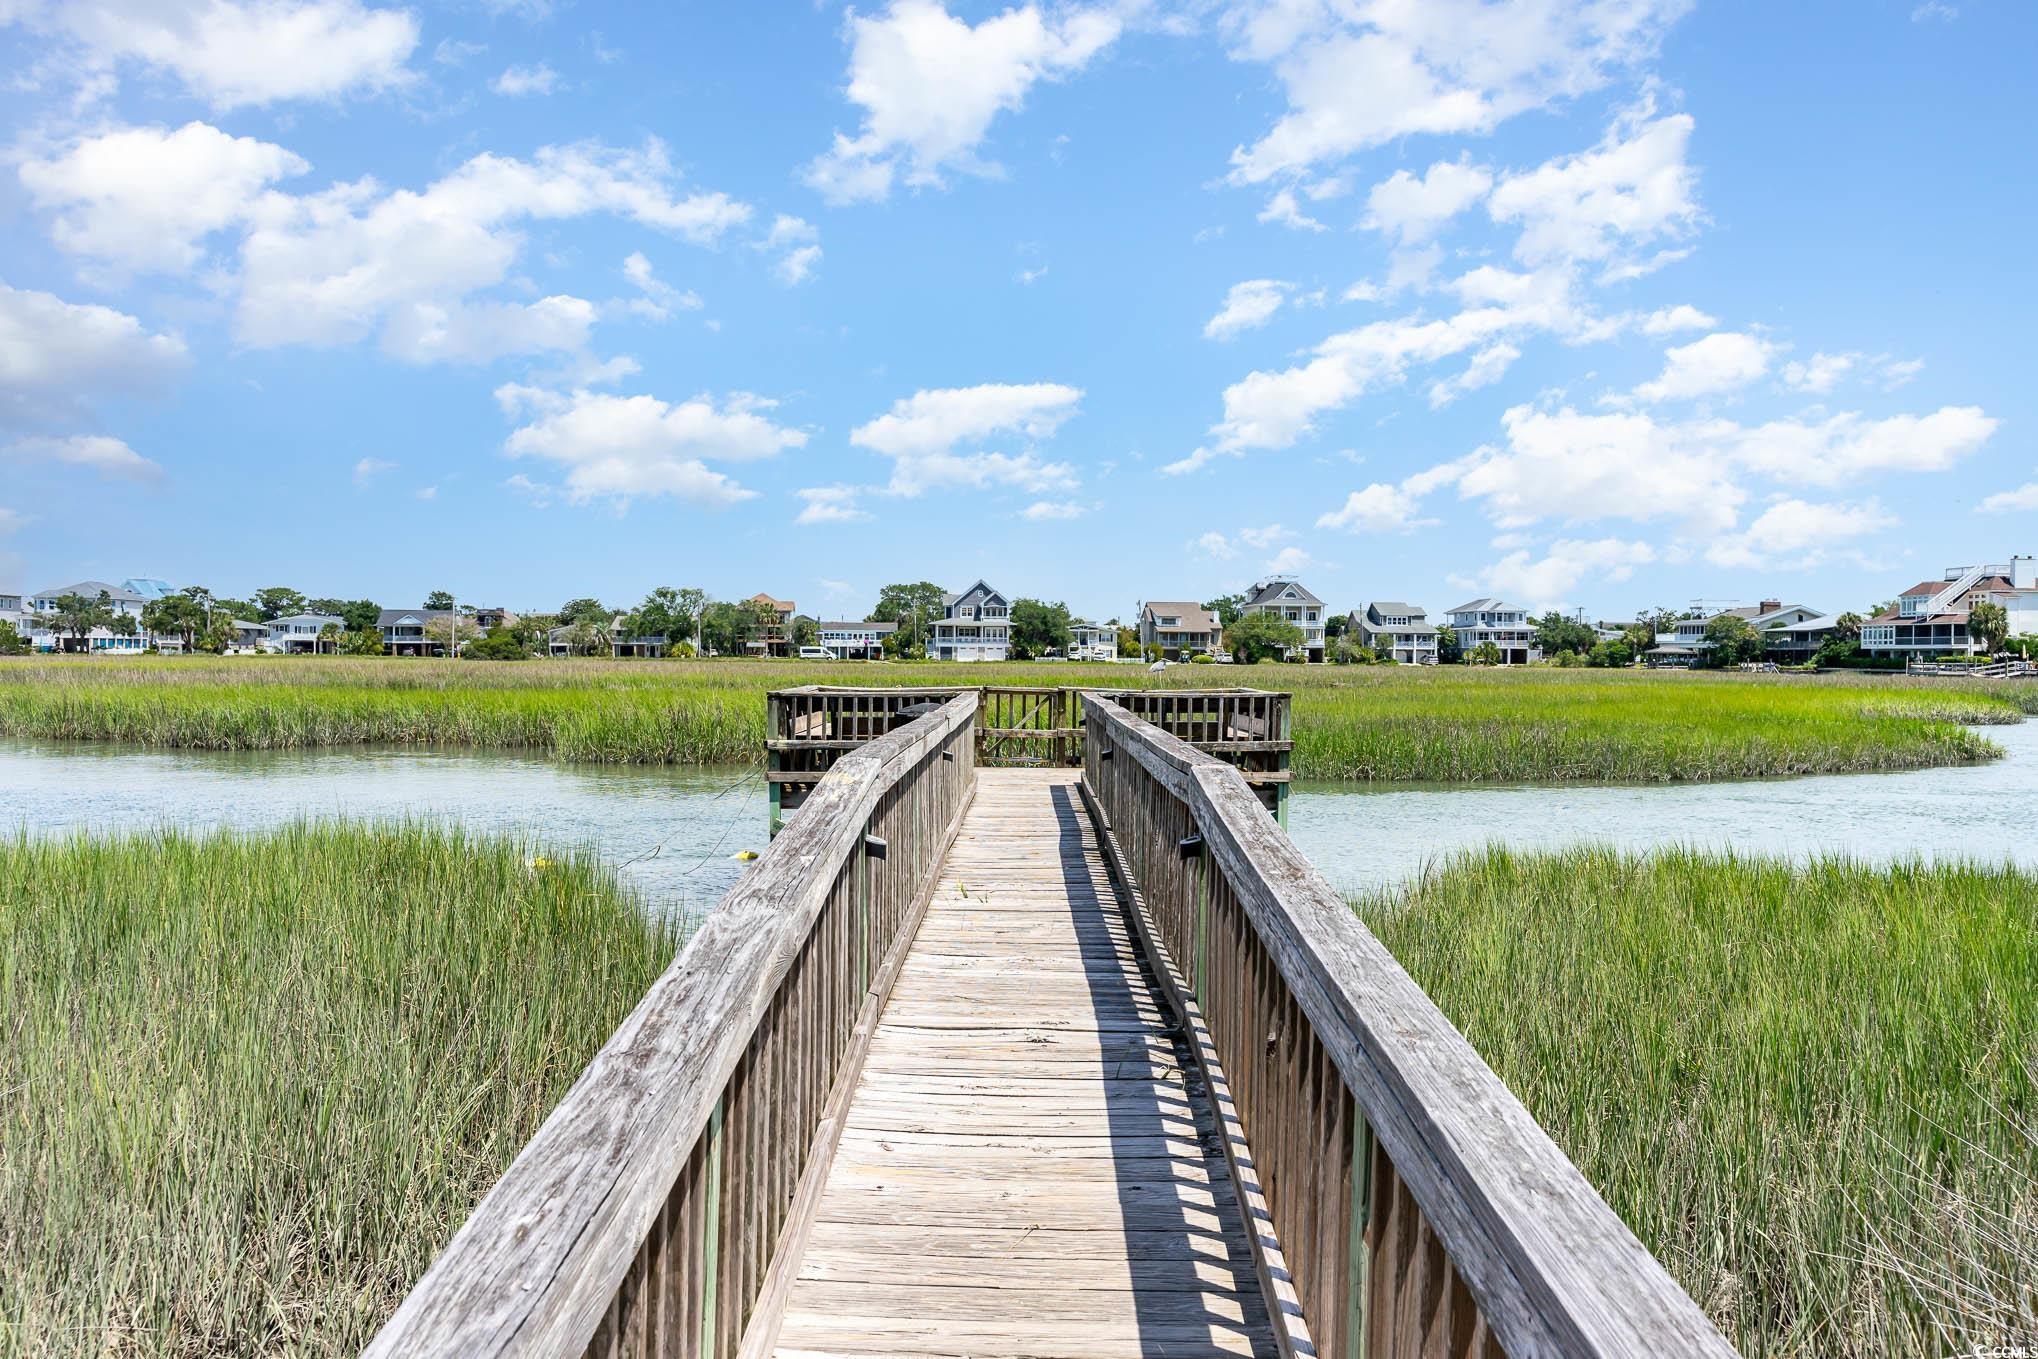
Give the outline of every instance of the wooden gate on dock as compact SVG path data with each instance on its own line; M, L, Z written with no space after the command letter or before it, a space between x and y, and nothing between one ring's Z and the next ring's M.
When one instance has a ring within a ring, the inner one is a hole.
M1105 697L1178 739L1237 768L1270 811L1285 826L1291 766L1290 694L1249 688L1113 690L1062 686L967 686L932 688L868 688L808 685L768 694L766 757L773 834L840 757L964 692L977 693L976 756L980 768L1074 768L1083 764L1084 702L1089 696Z

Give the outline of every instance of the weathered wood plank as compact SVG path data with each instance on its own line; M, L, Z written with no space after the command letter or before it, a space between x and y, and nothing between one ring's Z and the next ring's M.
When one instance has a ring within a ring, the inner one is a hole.
M787 1305L777 1353L1040 1355L1272 1354L1270 1325L1251 1265L1237 1191L1214 1144L1215 1123L1182 1086L1186 1052L1112 893L1100 852L1069 773L986 770L870 1049Z

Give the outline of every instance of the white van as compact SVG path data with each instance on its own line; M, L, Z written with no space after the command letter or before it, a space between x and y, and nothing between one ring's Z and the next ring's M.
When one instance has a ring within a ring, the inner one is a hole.
M798 658L807 661L831 661L835 659L834 654L824 647L818 646L803 646L798 649Z

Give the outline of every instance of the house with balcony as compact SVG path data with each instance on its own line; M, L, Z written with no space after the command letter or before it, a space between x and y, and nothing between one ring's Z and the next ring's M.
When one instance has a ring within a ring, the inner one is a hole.
M1968 633L1968 618L1974 605L1984 601L2000 605L2008 613L2008 636L2038 633L2038 562L2027 554L2003 563L1949 568L1941 579L1921 581L1902 594L1894 605L1862 623L1859 645L1870 655L1926 659L1940 656L1978 654L1983 646Z
M1738 606L1698 617L1679 620L1657 634L1655 646L1645 655L1646 663L1661 667L1687 666L1703 662L1712 645L1705 634L1715 619L1738 616L1763 638L1765 658L1798 663L1808 659L1831 632L1836 622L1822 610L1799 604L1786 604L1774 598L1750 606Z
M1534 641L1534 626L1526 609L1492 597L1481 597L1447 610L1447 616L1458 641L1461 655L1469 661L1480 645L1490 643L1498 653L1500 665L1529 664L1542 656Z
M1070 628L1071 637L1067 657L1072 661L1112 662L1118 659L1118 627L1114 624L1102 624L1086 621L1074 621Z
M827 650L836 660L882 660L885 638L897 632L897 622L830 620L817 622L818 644Z
M944 596L944 616L931 624L927 646L929 658L947 661L1004 661L1010 658L1010 600L980 579L962 593Z
M323 650L334 650L336 645L320 642L320 634L328 627L345 631L345 620L337 615L302 613L268 621L262 646L264 650L280 654L315 654Z
M455 625L462 643L478 639L482 633L472 620L454 610L386 609L379 611L378 626L386 653L395 656L444 656Z
M795 601L777 599L761 591L744 602L748 605L761 606L760 616L768 615L758 630L745 643L746 654L766 658L786 658L792 654L792 622L796 609Z
M1184 661L1199 653L1218 654L1223 648L1222 628L1216 613L1194 602L1150 601L1141 606L1138 631L1143 655L1157 651L1161 660Z
M1428 622L1425 608L1398 601L1374 601L1349 616L1348 631L1362 646L1390 655L1396 662L1404 664L1433 665L1438 661L1438 630Z
M133 630L128 632L102 626L93 628L84 638L37 629L30 638L37 650L116 656L141 654L152 645L152 637L140 626L141 615L150 597L123 584L119 585L93 579L34 592L24 600L27 615L40 614L56 609L58 599L71 594L90 600L103 599L116 617L133 619Z
M1303 633L1303 642L1288 652L1287 659L1321 663L1325 658L1326 636L1326 606L1296 580L1275 578L1254 584L1241 608L1241 614L1270 613L1296 625Z

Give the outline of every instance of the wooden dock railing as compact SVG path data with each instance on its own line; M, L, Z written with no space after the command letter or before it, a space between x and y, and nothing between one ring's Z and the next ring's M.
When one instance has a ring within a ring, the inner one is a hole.
M1252 1232L1270 1302L1288 1313L1314 1352L1323 1359L1485 1356L1733 1356L1731 1347L1428 998L1278 828L1240 772L1097 694L1085 700L1084 793L1105 829L1106 856L1133 892L1156 972L1179 1008L1221 1107L1244 1128L1236 1168L1243 1200L1271 1219Z
M772 1330L752 1323L782 1304L869 1040L975 783L976 691L959 692L901 726L885 714L885 734L841 755L787 828L723 901L604 1047L365 1352L377 1358L597 1355L605 1359L751 1359Z

